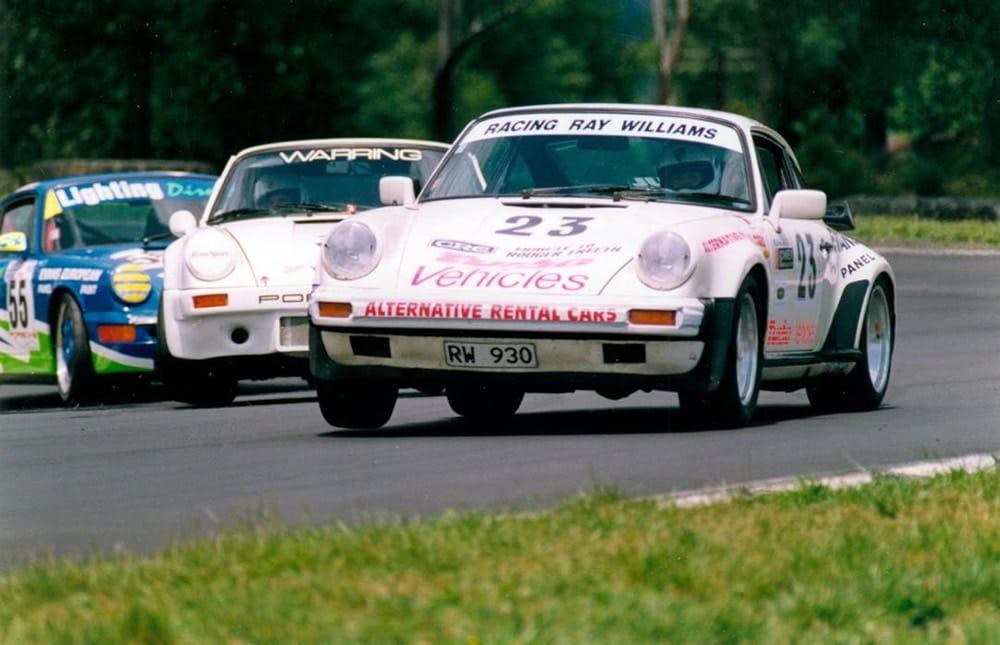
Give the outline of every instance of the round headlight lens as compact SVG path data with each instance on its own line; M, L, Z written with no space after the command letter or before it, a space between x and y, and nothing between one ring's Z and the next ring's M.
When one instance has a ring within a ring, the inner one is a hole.
M637 259L637 271L642 282L655 289L668 290L680 286L690 276L693 263L691 248L683 237L673 232L661 231L651 236L642 244Z
M152 289L152 280L141 265L128 263L117 266L111 273L112 289L117 298L127 304L139 304L145 302L150 296Z
M334 226L327 238L322 251L322 260L325 270L333 277L343 280L353 280L364 276L371 272L378 263L378 246L376 236L368 226L355 220L346 220Z
M204 281L213 281L223 279L234 271L240 251L237 245L229 236L222 232L211 228L193 233L186 246L186 263L188 268L195 277Z

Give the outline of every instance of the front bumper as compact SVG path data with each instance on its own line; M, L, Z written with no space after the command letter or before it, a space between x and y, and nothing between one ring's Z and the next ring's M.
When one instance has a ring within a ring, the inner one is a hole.
M657 328L618 323L611 325L588 324L575 331L564 325L548 325L542 322L501 326L486 322L422 321L428 324L395 321L331 324L313 317L310 323L310 371L315 378L330 380L365 379L395 380L402 386L418 386L425 383L446 386L450 383L491 382L515 385L529 391L564 391L613 388L700 391L714 390L721 380L731 336L734 302L730 299L685 302L677 328ZM447 346L454 343L509 344L530 345L537 360L529 367L456 366L447 361Z
M294 357L306 360L308 351L307 289L300 287L283 288L199 289L163 291L163 313L161 323L171 356L179 359L194 360L241 356L263 356L272 355ZM196 296L216 295L225 293L226 305L199 308L194 305Z

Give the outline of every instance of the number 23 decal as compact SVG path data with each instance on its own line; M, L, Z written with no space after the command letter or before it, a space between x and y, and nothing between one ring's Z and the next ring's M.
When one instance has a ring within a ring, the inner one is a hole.
M543 217L522 215L508 218L505 222L513 226L499 229L495 233L510 235L529 236L535 233L532 230L544 222ZM558 228L545 231L545 235L560 237L577 235L585 232L587 228L584 223L594 219L589 217L564 216Z
M796 234L796 253L797 261L800 267L797 291L798 299L810 299L815 298L817 271L814 244L811 234Z

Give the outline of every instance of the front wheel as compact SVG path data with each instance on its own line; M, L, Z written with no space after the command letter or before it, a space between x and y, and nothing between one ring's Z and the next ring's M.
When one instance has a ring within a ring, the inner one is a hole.
M57 386L61 400L66 404L77 404L89 402L94 397L96 390L96 378L90 351L89 340L81 310L75 299L70 296L64 296L59 302L54 329L53 349L55 362Z
M494 423L506 420L515 415L521 404L525 394L522 390L507 387L474 385L449 385L445 391L447 400L453 411L469 420L484 423Z
M316 387L320 411L325 421L331 426L356 429L374 429L385 425L392 415L398 396L398 387L392 384L378 383L350 383L319 380Z
M874 284L865 309L860 340L861 359L846 376L833 379L825 379L807 388L807 395L813 408L822 411L865 411L879 408L888 388L894 339L894 323L887 284L884 278Z
M238 381L229 370L218 367L209 367L207 362L178 359L170 353L164 328L163 306L161 302L159 310L159 321L157 327L157 354L156 367L167 394L173 400L201 407L225 406L233 402L238 393Z
M736 297L733 330L729 343L726 366L719 388L710 393L678 393L682 411L689 417L699 418L724 427L741 427L749 423L756 409L760 388L762 366L763 336L761 332L760 315L763 306L757 281L751 276L745 280Z

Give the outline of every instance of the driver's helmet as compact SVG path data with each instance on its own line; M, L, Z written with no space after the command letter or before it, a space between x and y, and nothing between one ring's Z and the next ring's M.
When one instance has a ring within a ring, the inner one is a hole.
M269 207L276 204L293 203L300 203L308 201L305 189L296 177L285 174L269 174L257 179L254 185L254 204L259 207Z
M692 143L672 143L667 149L658 169L658 175L661 187L671 191L684 192L718 193L721 179L721 164L717 149L711 146Z

